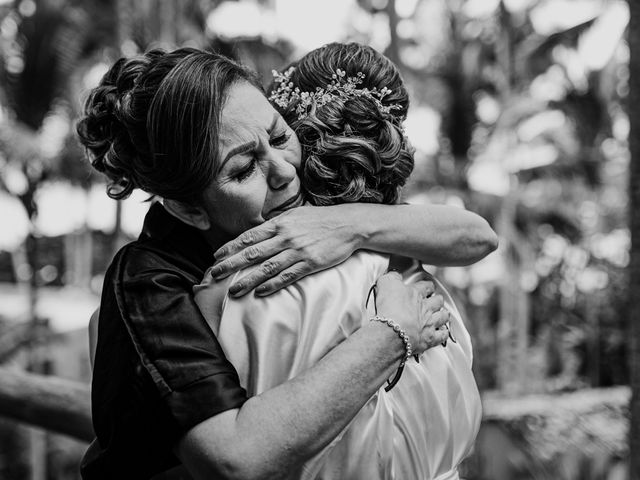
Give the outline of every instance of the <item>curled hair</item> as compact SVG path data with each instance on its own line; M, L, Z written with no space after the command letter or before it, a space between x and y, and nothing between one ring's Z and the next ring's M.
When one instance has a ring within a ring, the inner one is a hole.
M360 71L365 75L361 87L380 90L385 87L392 91L382 101L383 106L394 105L399 106L384 112L370 97L362 96L337 97L311 110L308 115L298 118L295 102L280 111L297 134L303 149L303 184L307 198L312 204L323 205L350 202L395 203L414 166L413 151L402 128L409 104L408 94L398 70L388 58L368 46L355 43L332 43L308 53L296 64L291 76L291 83L302 91L312 92L331 83L332 75L339 69L345 71L347 76L355 77Z
M237 81L245 80L260 89L258 81L250 71L223 56L190 48L182 48L171 52L155 49L136 57L119 59L103 77L98 87L94 88L85 102L84 114L77 124L77 133L94 168L107 176L110 181L107 192L110 197L116 199L126 198L136 188L161 197L195 203L213 179L218 157L218 136L221 112L228 88Z

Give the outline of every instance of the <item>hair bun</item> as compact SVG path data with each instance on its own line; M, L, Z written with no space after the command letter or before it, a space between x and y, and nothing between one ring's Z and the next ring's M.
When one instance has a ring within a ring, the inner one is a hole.
M344 102L335 101L325 105L300 121L295 130L305 148L306 157L303 167L303 184L310 202L317 205L328 205L348 202L397 203L400 189L406 182L414 166L413 156L398 119L380 111L376 104L366 97L356 97Z
M385 114L381 112L376 103L372 100L366 97L356 97L345 100L342 115L346 127L353 129L356 132L375 132L379 129L384 127L385 123L385 119L389 114Z
M357 78L355 87L341 89L327 101L318 102L301 115L295 101L277 103L286 121L294 128L303 148L303 174L309 200L314 204L325 205L346 202L372 202L395 203L414 166L412 150L402 130L402 123L406 116L409 105L409 96L397 67L387 57L368 46L356 43L331 43L310 52L297 62L290 65L293 69L288 75L289 82L284 87L300 89L298 97L279 91L282 81L274 81L270 87L271 95L282 100L301 98L301 93L310 93L330 86L337 77ZM362 93L365 88L369 93L376 91L375 95Z
M127 197L133 189L139 186L135 180L134 160L139 154L130 134L141 122L143 126L146 119L137 117L131 106L131 92L135 88L138 79L149 65L149 61L163 52L152 51L142 56L130 59L120 58L103 77L98 87L94 88L85 104L84 117L77 123L77 132L94 168L108 176L112 183L107 191L111 197L118 199Z
M88 102L92 106L85 111L85 116L78 124L77 129L82 142L90 155L93 166L99 170L104 171L104 158L108 151L110 144L113 140L117 132L119 97L116 86L108 84L103 84L93 90Z

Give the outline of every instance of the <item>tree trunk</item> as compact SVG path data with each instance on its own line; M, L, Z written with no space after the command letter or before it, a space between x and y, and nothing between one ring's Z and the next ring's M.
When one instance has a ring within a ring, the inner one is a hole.
M389 0L387 3L386 10L388 17L390 38L390 42L386 52L385 52L389 59L402 69L402 64L399 51L399 38L397 30L397 26L399 21L396 9L396 0Z
M519 184L515 176L511 175L510 191L503 197L497 221L497 234L504 244L501 249L505 272L499 291L499 306L500 310L497 331L497 360L496 377L498 388L512 394L524 393L526 385L526 370L528 346L529 302L528 293L524 291L521 285L522 267L526 259L522 254L523 249L518 246L519 241L516 230L516 212L519 196L518 192ZM514 29L510 15L502 0L499 4L500 40L497 44L496 52L503 80L500 89L500 98L503 105L508 105L513 95L512 88L515 83L514 61L512 45L514 37ZM510 145L516 142L513 132L506 132Z
M177 43L176 26L180 23L181 19L179 13L175 0L159 0L157 6L159 17L160 30L159 35L161 41L167 49L171 49L175 48Z
M640 480L640 296L636 293L640 292L640 4L635 0L629 0L630 20L628 32L628 39L630 51L629 70L630 68L628 110L630 125L629 142L631 155L630 162L629 189L629 221L631 236L631 247L629 269L629 301L628 306L629 354L630 381L632 392L630 407L630 431L629 435L630 449L629 453L630 463L630 480Z
M497 327L496 349L497 353L496 378L497 387L504 392L511 394L522 394L526 389L526 372L528 345L529 313L529 302L528 293L524 291L521 285L521 278L522 266L526 259L522 254L523 249L518 247L519 240L515 231L516 209L518 197L516 184L514 178L513 185L508 194L503 198L496 227L497 234L503 243L501 247L504 270L499 291L499 317Z

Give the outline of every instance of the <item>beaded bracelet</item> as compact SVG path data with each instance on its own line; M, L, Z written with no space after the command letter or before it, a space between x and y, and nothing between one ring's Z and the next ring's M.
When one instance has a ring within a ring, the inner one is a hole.
M405 355L402 360L394 378L390 381L388 381L388 385L384 388L387 392L392 389L399 380L407 360L411 357L413 352L409 337L399 324L392 320L377 314L370 318L370 321L377 321L385 324L393 329L403 341L405 348Z

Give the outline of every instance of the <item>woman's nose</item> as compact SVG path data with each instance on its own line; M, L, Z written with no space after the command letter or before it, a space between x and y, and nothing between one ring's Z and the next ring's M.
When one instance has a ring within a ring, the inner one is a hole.
M286 160L283 155L275 154L271 160L269 167L268 181L271 188L277 190L284 188L297 177L297 171L294 165Z

